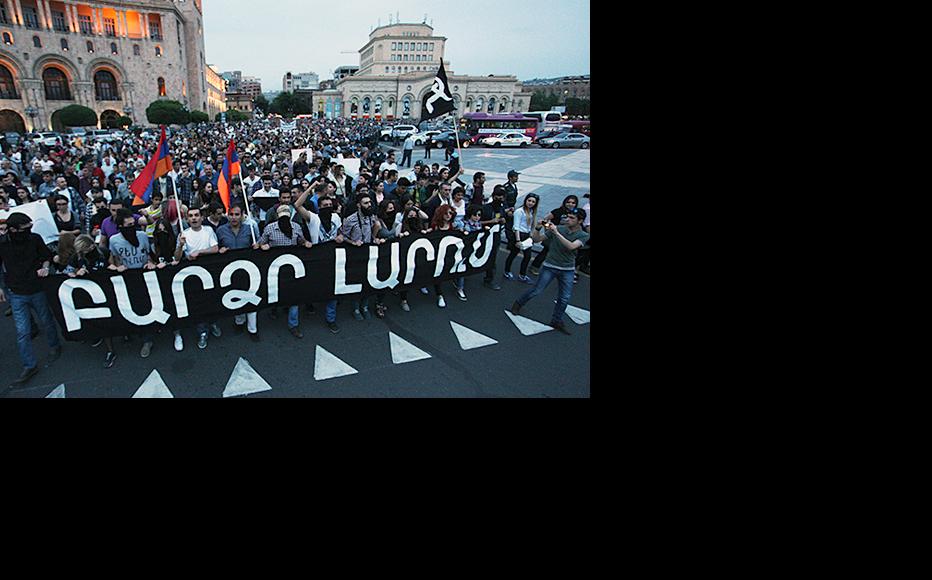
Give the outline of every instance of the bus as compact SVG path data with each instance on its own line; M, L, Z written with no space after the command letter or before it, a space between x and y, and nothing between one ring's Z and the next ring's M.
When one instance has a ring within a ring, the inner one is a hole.
M528 118L523 114L519 113L499 114L475 113L466 113L462 118L462 123L472 143L476 144L481 139L494 135L519 132L533 139L537 136L538 124L535 119Z
M556 130L560 130L560 125L563 124L563 115L558 111L531 111L522 113L523 116L535 119L538 125L537 130L538 134L548 133Z

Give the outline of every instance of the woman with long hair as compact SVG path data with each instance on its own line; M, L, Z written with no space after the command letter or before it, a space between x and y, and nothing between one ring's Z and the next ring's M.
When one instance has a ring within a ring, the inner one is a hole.
M70 232L62 232L59 236L59 241L56 255L52 258L55 266L55 272L59 274L69 274L74 272L75 268L71 267L70 263L76 252L75 245L76 236Z
M400 237L415 236L420 236L426 234L429 230L426 221L423 217L423 213L416 206L412 204L404 210L400 233ZM410 312L410 306L408 302L408 289L399 290L399 295L401 302L401 307L403 311ZM426 292L427 289L421 289ZM439 288L435 286L435 290Z
M73 278L81 277L91 272L107 269L108 265L105 257L91 236L85 234L77 237L72 244L74 252L68 262L68 275ZM108 349L105 356L104 368L111 368L115 361L116 356L111 336L95 340L91 346L95 348L104 343Z
M171 221L170 215L166 215L156 221L153 233L154 250L158 264L174 263L174 255L176 247L176 241L177 237ZM170 206L171 210L174 207ZM170 211L165 214L170 214Z
M519 252L523 252L523 258L520 268L519 280L528 284L533 283L527 275L527 271L533 257L533 253L530 246L523 250L517 244L531 238L531 233L537 225L537 208L540 196L530 192L525 198L522 207L515 210L513 229L517 238L516 243L512 244L509 255L506 260L504 277L512 281L514 276L511 272L512 265Z

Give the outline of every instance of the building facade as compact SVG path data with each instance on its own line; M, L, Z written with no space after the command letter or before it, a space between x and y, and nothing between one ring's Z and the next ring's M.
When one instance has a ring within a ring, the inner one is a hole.
M220 74L227 82L227 90L233 92L240 92L242 89L241 83L242 83L242 71L228 71Z
M295 74L288 71L283 77L283 91L291 93L297 90L315 90L318 88L319 80L318 74L313 72L305 73L299 73Z
M534 91L540 91L546 94L559 96L563 101L567 98L590 99L590 75L561 77L552 79L536 79L529 81L523 83L525 87Z
M56 112L69 105L78 104L93 109L103 124L123 115L131 117L136 124L148 124L144 110L158 99L172 99L187 104L191 110L208 111L208 94L201 0L80 1L62 0L0 0L0 126L0 131L64 130Z
M254 112L253 98L241 92L226 92L226 101L225 101L227 110L235 110L250 114Z
M254 99L262 94L261 79L259 79L254 77L242 76L240 91L252 99Z
M226 80L210 65L206 66L208 93L208 108L207 112L212 122L218 113L226 111Z
M380 27L373 30L366 45L360 49L360 66L358 72L341 77L335 73L335 88L315 92L315 115L325 118L345 117L349 118L398 119L418 120L423 97L431 88L445 51L447 38L435 35L432 27L426 24L412 24L400 23ZM532 94L524 88L515 76L470 76L453 74L448 61L443 61L458 114L481 111L498 113L527 111Z

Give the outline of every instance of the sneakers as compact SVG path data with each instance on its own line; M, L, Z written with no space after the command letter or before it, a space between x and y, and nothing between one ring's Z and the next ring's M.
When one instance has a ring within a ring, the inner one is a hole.
M574 275L574 284L578 284L579 280L579 274L577 273L575 274Z
M340 329L338 325L334 322L329 322L328 321L327 326L331 332L332 333L334 334L339 333Z
M444 308L446 307L446 303L443 296L439 296L438 299L438 307L440 308Z
M174 347L177 352L179 352L183 351L184 346L182 337L180 334L176 334L174 338Z
M490 281L488 281L483 283L483 287L496 291L501 291L502 289L500 285Z
M511 307L511 313L516 316L520 314L520 311L522 307L516 300Z
M249 333L249 336L252 341L257 343L260 342L260 338L258 334L258 332L254 333Z
M514 280L515 277L514 276L511 272L505 272L503 276L504 276L505 279L510 280Z
M289 328L289 331L292 335L293 336L298 339L303 339L303 333L299 330L298 326L293 328Z
M364 319L363 318L359 310L354 310L353 313L354 318L358 321L362 321Z
M467 297L464 290L459 288L456 291L458 296L461 301L467 301Z
M106 353L104 368L108 369L113 366L116 358L116 354L111 351Z
M197 345L199 349L204 349L207 347L208 337L208 333L203 333L199 335L199 339Z
M215 323L210 325L210 331L213 336L218 338L222 336L222 332L218 325Z
M565 326L562 322L556 323L550 322L550 326L556 330L566 335L572 335Z
M38 367L34 367L30 369L24 369L20 376L10 384L15 387L21 386L25 384L35 376L38 372Z
M535 267L536 266L531 266L529 269L529 271L532 275L537 276L539 275L539 268Z
M531 285L533 285L534 281L529 277L525 275L519 275L518 278L521 282Z
M92 349L93 348L96 348L102 345L103 343L103 338L99 338L91 344Z
M406 312L410 312L411 310L410 306L406 300L402 301L401 302L401 309Z
M420 288L420 292L425 295L429 295L429 290L426 288Z
M371 313L368 308L363 308L362 313L363 317L367 320L370 320L372 316Z
M150 342L144 343L140 352L141 358L148 358L151 353L153 345L154 344Z

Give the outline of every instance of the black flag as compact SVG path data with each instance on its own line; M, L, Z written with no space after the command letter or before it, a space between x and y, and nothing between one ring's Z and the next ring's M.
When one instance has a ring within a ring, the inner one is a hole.
M455 110L453 97L450 91L448 80L444 68L442 61L441 65L430 90L424 97L420 119L422 121L428 120L445 114Z

